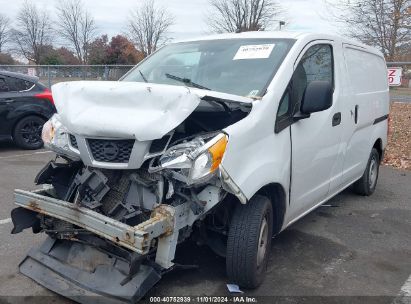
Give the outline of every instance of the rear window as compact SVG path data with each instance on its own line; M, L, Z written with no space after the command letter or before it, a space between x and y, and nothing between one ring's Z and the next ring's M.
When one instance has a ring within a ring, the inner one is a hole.
M27 91L34 87L34 83L29 81L12 77L8 77L8 79L9 87L10 91Z

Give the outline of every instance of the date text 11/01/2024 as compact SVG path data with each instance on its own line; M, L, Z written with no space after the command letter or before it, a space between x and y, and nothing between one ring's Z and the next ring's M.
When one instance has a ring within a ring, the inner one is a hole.
M257 298L253 297L243 296L233 296L229 297L225 296L197 296L193 297L187 296L171 296L169 297L165 296L160 297L150 297L149 300L150 303L258 303Z

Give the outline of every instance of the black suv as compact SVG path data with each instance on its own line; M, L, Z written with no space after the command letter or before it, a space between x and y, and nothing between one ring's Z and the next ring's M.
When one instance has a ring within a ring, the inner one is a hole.
M34 77L23 74L4 71L0 71L0 140L7 139L13 139L18 146L25 149L37 149L42 147L41 133L43 125L56 111L51 94L47 87L40 83L37 77Z

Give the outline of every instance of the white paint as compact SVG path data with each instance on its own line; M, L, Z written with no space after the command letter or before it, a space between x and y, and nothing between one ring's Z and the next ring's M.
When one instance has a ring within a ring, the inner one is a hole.
M42 154L53 153L53 151L40 151L36 152L23 154L20 154L8 156L1 157L0 155L0 159L9 159L18 157L29 156L38 154Z
M252 101L252 109L248 116L223 130L230 137L221 165L244 198L249 199L261 188L270 184L281 184L287 197L292 175L291 198L286 211L283 228L315 208L359 178L364 171L372 146L378 138L382 138L382 149L387 145L387 121L375 124L374 120L388 113L389 100L386 67L381 52L361 44L330 35L282 32L248 32L236 34L227 34L200 38L194 41L220 39L295 38L295 42L268 87L264 96L257 100L209 91L192 89L186 87L136 82L79 82L61 83L53 86L53 95L64 126L77 135L122 138L134 138L147 141L162 137L186 119L198 105L204 95L216 96L226 95L228 99ZM285 129L277 133L273 132L278 107L292 76L298 74L297 66L306 52L317 44L328 44L332 46L334 62L334 82L333 103L330 108L312 115L291 125L292 131ZM335 114L340 112L343 118L339 126L333 128L331 123ZM326 271L332 271L342 261L336 260ZM353 113L359 104L358 121L354 121ZM369 60L357 59L358 49L364 58ZM348 48L355 51L344 52ZM374 75L369 80L366 75ZM367 87L362 85L367 80ZM357 66L360 72L355 73Z
M261 45L244 45L239 48L233 59L233 60L250 59L262 59L269 58L270 55L275 45L276 44L263 44Z
M252 99L202 90L197 90L183 86L176 86L160 84L122 81L77 81L75 82L63 82L52 86L53 97L62 124L71 132L78 135L93 137L128 138L135 138L140 141L146 141L160 138L183 122L198 106L203 96L208 95L251 103Z
M387 141L387 120L374 124L375 119L382 117L389 112L389 93L386 64L380 51L365 45L332 35L286 32L249 32L248 33L216 35L216 39L279 38L292 38L296 40L270 83L264 96L259 100L254 101L252 109L248 116L224 129L230 138L221 164L234 183L249 200L262 187L269 184L281 184L288 198L288 192L291 174L291 200L286 210L283 229L296 220L344 189L363 174L372 147L378 138L382 138L382 147L385 148ZM307 50L317 44L328 44L332 46L334 62L334 82L333 103L329 109L316 113L291 125L292 148L290 141L290 130L285 129L277 133L273 132L278 108L282 97L294 73L299 73L296 69ZM335 114L340 112L342 118L339 126L333 127L331 123ZM356 59L357 50L361 51L365 60ZM290 163L291 147L292 151L292 175L290 171ZM357 105L357 123L353 117ZM366 88L359 85L368 80ZM345 52L348 47L356 51ZM354 74L357 78L351 79L349 75ZM357 67L362 72L355 74ZM334 264L327 270L332 272ZM369 80L366 75L374 75Z
M341 143L345 146L344 159L342 184L346 184L350 183L363 174L368 161L370 151L376 140L380 137L384 149L387 143L387 119L374 125L374 120L389 113L389 89L387 79L387 70L384 58L370 52L347 43L344 43L343 48L346 65L342 71L347 84L345 95L342 100L343 107L342 116L343 117L341 125L343 129ZM358 115L357 123L355 123L355 117L356 107ZM369 78L365 75L373 75Z
M402 287L401 290L400 294L403 296L411 297L411 274L409 277Z
M410 304L411 302L411 275L410 275L402 287L398 295L394 300L392 303L393 304Z
M7 224L7 223L11 223L12 222L11 218L5 218L7 219L0 220L0 225Z
M192 94L189 88L182 86L173 86L154 84L148 84L136 82L122 82L112 81L108 82L84 81L76 82L62 82L52 86L53 98L62 123L69 131L75 134L99 137L103 136L117 138L135 138L141 141L151 140L160 138L176 127L191 114L200 102L199 96Z

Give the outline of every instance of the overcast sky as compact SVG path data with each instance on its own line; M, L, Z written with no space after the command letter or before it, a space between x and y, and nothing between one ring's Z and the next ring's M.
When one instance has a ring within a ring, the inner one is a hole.
M175 24L170 31L170 37L177 39L187 38L207 34L208 30L205 20L205 15L208 10L208 0L156 0L156 4L166 7L175 17ZM283 19L289 23L285 26L288 30L326 32L331 32L336 33L336 27L324 18L327 14L327 9L323 0L286 0L284 1L279 1L286 12ZM94 17L100 34L107 34L112 36L126 31L126 24L131 10L139 6L142 0L83 0L86 7ZM1 13L6 14L11 18L17 14L19 8L24 0L0 0ZM52 16L54 12L54 6L61 0L28 0L35 2L42 9L48 10Z

